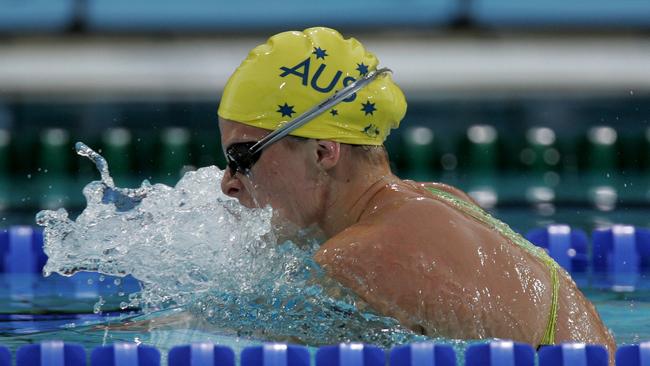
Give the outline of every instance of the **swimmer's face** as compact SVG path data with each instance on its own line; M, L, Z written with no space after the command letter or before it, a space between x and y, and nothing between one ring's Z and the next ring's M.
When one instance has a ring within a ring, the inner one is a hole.
M259 159L252 167L249 174L234 173L230 169L226 169L221 184L222 191L227 195L238 199L240 203L249 208L271 206L279 217L286 219L304 228L314 222L314 216L320 201L318 171L313 161L316 155L313 151L317 142L310 140L298 142L290 142L285 137L264 150ZM258 141L267 135L270 131L219 118L219 123L222 147L226 150L231 144Z

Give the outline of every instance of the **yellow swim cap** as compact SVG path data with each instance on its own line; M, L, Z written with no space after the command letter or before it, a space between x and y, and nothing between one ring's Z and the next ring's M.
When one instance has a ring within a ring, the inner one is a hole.
M294 31L280 33L273 36L264 44L254 48L230 78L224 90L218 112L219 117L268 130L274 130L321 102L325 99L369 72L377 69L378 61L374 54L370 53L355 38L345 39L336 30L320 27L306 29L302 32ZM290 134L296 136L335 141L348 144L365 145L382 145L392 128L397 128L406 111L406 103L403 93L388 74L379 76L368 85L332 108Z

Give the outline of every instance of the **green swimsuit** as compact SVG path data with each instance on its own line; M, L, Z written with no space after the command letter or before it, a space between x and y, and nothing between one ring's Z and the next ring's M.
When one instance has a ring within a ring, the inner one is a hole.
M432 187L426 187L436 198L449 204L469 216L495 230L515 244L522 248L542 261L549 269L551 275L552 285L552 296L550 313L544 335L540 342L543 345L547 345L554 344L558 310L559 288L559 265L541 248L537 247L515 232L506 224L495 218L478 206L470 202L459 198L448 192Z

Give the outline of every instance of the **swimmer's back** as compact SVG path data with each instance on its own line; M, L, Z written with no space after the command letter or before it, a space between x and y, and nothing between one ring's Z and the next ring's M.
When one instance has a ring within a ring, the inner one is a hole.
M425 196L425 187L413 182L401 182L399 187L392 186L374 197L361 220L324 243L315 258L331 276L360 295L368 304L380 312L394 317L407 327L430 336L443 336L451 338L479 338L502 337L534 344L542 338L549 308L551 291L545 287L539 288L540 296L532 298L524 294L535 291L533 282L521 283L511 263L515 261L531 261L528 254L510 246L504 246L499 235L444 202ZM531 277L549 280L546 268L540 263L532 262L528 265ZM509 262L497 258L509 258ZM513 297L513 292L521 295Z
M578 341L586 343L606 345L610 354L610 363L612 363L616 345L614 339L604 325L592 303L584 296L568 273L555 264L558 271L559 290L554 328L553 337L553 343ZM423 187L433 193L437 190L447 192L460 199L477 204L472 198L457 188L439 183L419 183ZM524 247L533 245L525 242ZM548 269L552 271L553 267Z
M376 310L395 317L412 329L429 335L459 338L509 338L538 346L551 315L552 281L549 268L531 253L515 245L504 245L504 237L485 225L431 193L429 187L446 192L461 200L476 204L467 194L453 187L442 184L403 181L398 189L392 188L380 193L369 205L369 213L358 222L324 244L316 258L332 276L356 292ZM555 342L576 341L605 344L612 351L615 345L592 305L582 294L564 271L560 271L560 285ZM571 318L580 318L579 325Z

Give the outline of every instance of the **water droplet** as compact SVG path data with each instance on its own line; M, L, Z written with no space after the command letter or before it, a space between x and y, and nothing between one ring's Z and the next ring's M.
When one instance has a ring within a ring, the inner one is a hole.
M101 308L104 304L105 306L105 300L100 296L98 300L94 305L93 307L93 311L96 315L97 314L101 313Z

